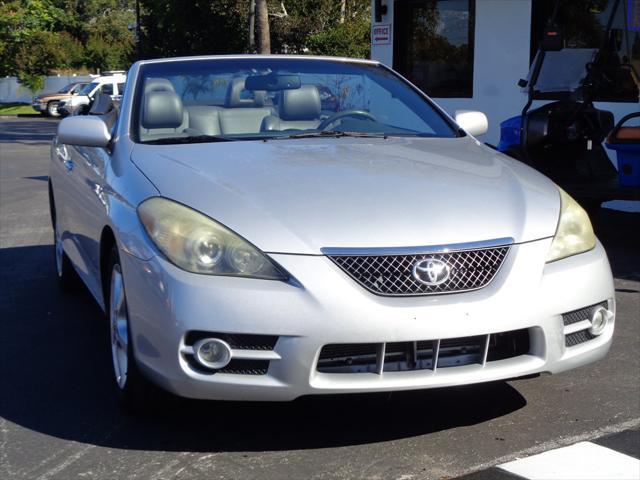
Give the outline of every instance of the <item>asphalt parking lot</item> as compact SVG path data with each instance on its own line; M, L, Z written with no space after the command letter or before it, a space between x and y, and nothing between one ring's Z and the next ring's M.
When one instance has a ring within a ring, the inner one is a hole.
M603 210L594 225L608 252L614 270L618 313L614 344L608 356L600 362L563 374L462 388L395 394L303 399L287 404L242 404L191 401L178 399L166 403L163 410L143 418L129 418L119 411L111 395L107 325L87 292L66 296L59 292L55 280L47 195L49 140L58 123L54 120L15 118L0 121L0 479L150 478L157 479L243 478L321 478L426 479L451 478L520 456L617 432L630 431L629 438L638 439L640 429L640 214Z

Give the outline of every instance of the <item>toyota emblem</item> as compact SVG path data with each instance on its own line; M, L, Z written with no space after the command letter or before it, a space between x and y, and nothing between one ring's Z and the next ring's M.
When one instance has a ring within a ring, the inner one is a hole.
M450 268L448 264L440 260L433 258L426 258L415 263L412 270L412 274L415 280L427 286L437 286L449 280L450 276Z

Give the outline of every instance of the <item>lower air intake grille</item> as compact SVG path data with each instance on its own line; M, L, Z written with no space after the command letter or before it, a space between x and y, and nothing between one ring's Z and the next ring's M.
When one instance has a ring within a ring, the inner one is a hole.
M187 355L186 358L187 362L192 369L200 373L205 374L212 375L217 373L228 374L255 375L266 375L268 370L269 364L269 360L253 360L239 359L231 360L228 365L221 369L217 370L207 368L197 362L197 361L193 355Z
M485 335L437 340L426 340L420 341L360 344L332 344L324 346L321 351L317 365L317 371L324 373L380 373L394 371L429 370L475 364L481 364L528 354L530 348L528 328L514 331Z
M563 314L562 317L564 326L566 327L585 320L590 320L595 309L600 308L598 307L608 308L608 301L604 301L599 303ZM597 337L588 332L588 326L586 329L565 334L565 346L570 347L575 346L593 339Z
M270 359L260 359L259 356L265 356L274 349L279 337L270 335L244 334L227 333L200 331L191 331L186 334L184 341L186 349L181 353L184 359L191 369L199 373L208 375L219 374L262 375L266 375L270 364ZM233 350L246 351L252 351L252 356L259 354L257 358L234 358L224 367L220 369L212 369L204 366L197 361L191 347L198 341L207 338L216 338L225 341Z
M583 330L576 332L572 333L565 336L565 344L568 348L585 342L597 338L587 330Z
M279 336L250 334L240 334L224 333L201 331L191 331L186 334L185 341L185 345L192 345L199 340L206 338L217 338L227 342L232 349L252 350L273 350Z
M492 280L504 262L510 247L505 245L498 247L425 254L397 255L328 255L333 262L364 287L375 294L393 296L423 295L461 292L482 288ZM441 266L444 262L449 273L446 281L436 285L429 285L418 281L414 273L414 266L424 260L436 260Z

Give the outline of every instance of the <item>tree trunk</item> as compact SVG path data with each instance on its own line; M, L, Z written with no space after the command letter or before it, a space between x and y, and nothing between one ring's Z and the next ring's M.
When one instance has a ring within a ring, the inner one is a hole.
M263 54L271 54L270 41L270 35L268 13L267 0L255 0L256 8L258 32L258 53Z
M341 0L340 17L339 23L343 24L345 20L346 10L346 0Z
M249 47L249 52L254 53L256 49L255 40L255 9L256 7L255 0L250 0L249 15L249 32L248 39L249 37L249 42L248 49Z

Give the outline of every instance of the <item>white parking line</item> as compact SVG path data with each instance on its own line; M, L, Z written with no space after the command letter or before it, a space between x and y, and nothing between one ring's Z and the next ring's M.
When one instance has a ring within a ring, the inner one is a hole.
M640 480L640 460L590 442L581 442L570 446L544 452L540 454L498 465L499 468L530 480Z

